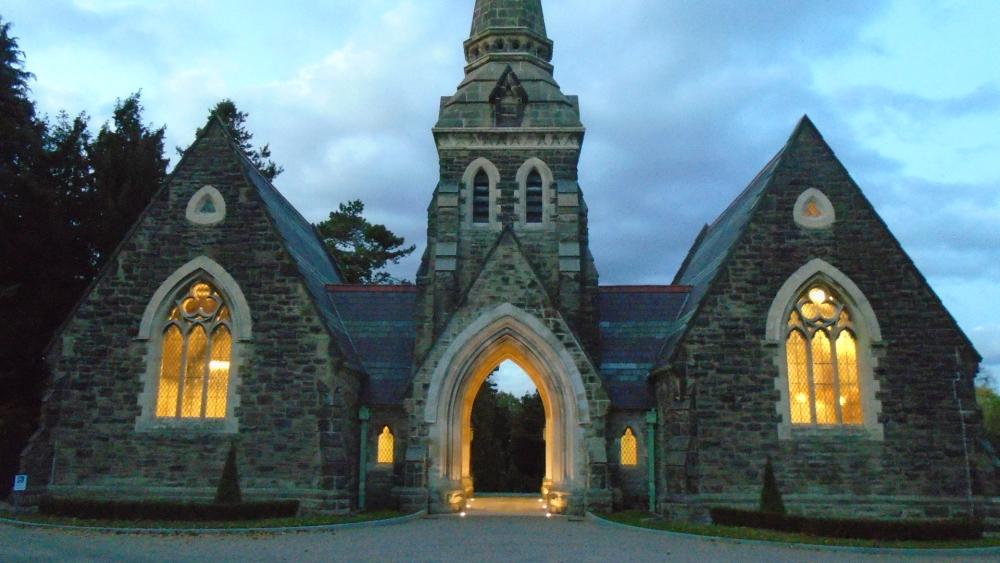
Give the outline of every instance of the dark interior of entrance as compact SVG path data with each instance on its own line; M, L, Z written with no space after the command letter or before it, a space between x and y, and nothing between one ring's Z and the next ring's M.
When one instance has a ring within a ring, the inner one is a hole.
M510 392L498 389L496 378L496 368L478 390L472 409L471 473L476 491L483 492L535 493L540 490L545 472L545 443L544 439L545 413L542 400L537 389L518 397Z

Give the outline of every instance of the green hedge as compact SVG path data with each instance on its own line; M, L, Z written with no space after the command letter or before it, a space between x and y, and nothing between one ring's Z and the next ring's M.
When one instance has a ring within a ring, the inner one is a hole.
M236 521L292 517L298 513L299 500L285 501L248 502L237 504L200 503L167 501L111 501L80 499L47 498L39 503L39 512L48 515L89 519L120 520L197 521Z
M883 520L811 517L717 507L709 509L714 524L720 525L759 528L827 537L879 540L943 540L978 539L982 537L983 526L981 521L962 519L914 520Z

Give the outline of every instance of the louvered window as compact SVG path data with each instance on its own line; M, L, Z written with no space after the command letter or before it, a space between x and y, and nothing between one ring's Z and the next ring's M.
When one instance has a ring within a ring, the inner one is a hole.
M472 209L473 223L489 223L490 219L490 184L488 176L485 171L481 170L476 174L473 182L472 199Z
M543 210L544 206L543 197L543 187L541 175L535 169L527 176L525 197L526 223L543 223Z

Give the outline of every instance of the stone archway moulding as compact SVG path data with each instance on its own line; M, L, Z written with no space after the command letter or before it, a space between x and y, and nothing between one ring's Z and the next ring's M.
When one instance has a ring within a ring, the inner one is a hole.
M466 327L448 346L432 372L424 413L424 422L429 425L430 447L428 452L435 476L446 481L455 482L466 476L468 436L463 429L471 386L482 381L474 381L493 350L499 346L517 350L532 366L523 366L530 374L546 400L549 442L547 446L547 469L554 482L568 485L583 477L586 450L582 426L590 423L590 414L583 379L572 357L555 335L537 318L510 304L503 304L486 312Z
M234 335L238 340L247 341L251 339L252 332L250 311L245 296L234 278L220 265L206 256L199 256L177 269L161 284L149 301L141 320L137 340L149 340L152 335L152 329L156 321L162 305L186 278L199 271L203 271L209 275L230 306L233 322Z

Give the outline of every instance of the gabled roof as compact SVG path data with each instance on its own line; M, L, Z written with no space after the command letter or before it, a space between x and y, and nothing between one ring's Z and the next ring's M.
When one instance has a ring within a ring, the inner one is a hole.
M213 117L206 128L218 127L229 142L230 146L238 157L248 182L258 194L270 219L281 238L282 244L292 257L307 289L326 328L334 338L344 357L350 363L357 364L356 353L350 338L326 289L328 284L341 284L342 280L337 265L319 236L316 230L260 172L228 134L224 125L217 117Z
M653 367L668 335L675 330L676 319L689 297L690 288L685 286L599 286L597 301L599 320L601 359L599 371L613 406L624 409L649 409L656 403L653 392L647 381L647 375Z
M790 144L805 126L814 127L805 115L784 146L712 224L705 226L699 234L674 279L673 283L692 287L689 298L680 312L674 329L666 340L657 363L664 363L670 359L687 330L688 324L694 316L735 244L742 234L762 196L769 186Z
M339 312L352 341L362 367L369 377L364 393L365 403L372 406L391 405L400 405L408 390L411 379L416 328L416 286L377 286L331 285L326 287L330 298Z

